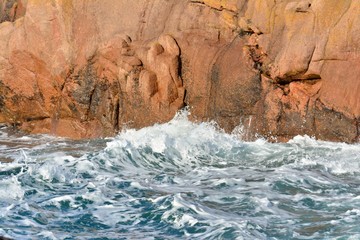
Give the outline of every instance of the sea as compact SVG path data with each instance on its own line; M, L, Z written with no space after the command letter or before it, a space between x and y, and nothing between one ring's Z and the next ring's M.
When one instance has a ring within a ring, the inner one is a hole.
M231 134L226 133L213 123L195 123L188 120L189 111L182 111L170 122L140 129L125 129L115 137L109 138L76 141L45 135L25 135L6 127L0 128L0 236L16 239L121 239L270 239L360 239L360 145L320 141L308 136L297 136L286 143L271 143L260 137L254 142L242 141L241 131Z

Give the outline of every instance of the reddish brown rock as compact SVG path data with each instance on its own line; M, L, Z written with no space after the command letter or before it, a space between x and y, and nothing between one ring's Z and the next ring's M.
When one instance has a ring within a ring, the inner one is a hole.
M34 133L48 133L75 138L87 138L113 135L125 125L131 127L141 127L170 120L179 109L186 105L190 106L193 121L214 120L228 132L243 124L244 137L250 139L260 135L273 139L286 140L298 134L307 134L322 139L351 142L359 140L360 99L360 68L359 1L293 0L272 1L220 0L120 1L56 0L0 0L0 122L18 125L23 130Z
M17 19L22 17L25 15L26 9L27 0L2 0L4 1L0 1L0 23L3 22L8 21L13 22Z

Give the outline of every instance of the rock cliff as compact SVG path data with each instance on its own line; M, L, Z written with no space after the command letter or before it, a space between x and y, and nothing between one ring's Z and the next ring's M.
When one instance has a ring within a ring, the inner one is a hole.
M178 110L187 105L191 108L191 118L195 121L215 120L224 130L239 132L248 139L260 136L285 140L299 134L305 134L327 140L352 142L359 141L360 129L360 13L360 1L354 0L331 1L327 0L142 0L135 1L87 0L0 0L0 122L12 124L30 133L48 133L75 138L99 137L112 135L124 126L141 127L170 120Z

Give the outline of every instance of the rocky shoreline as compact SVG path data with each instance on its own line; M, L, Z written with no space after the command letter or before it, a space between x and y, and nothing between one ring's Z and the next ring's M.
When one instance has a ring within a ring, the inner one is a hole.
M350 142L358 142L360 137L360 17L360 2L356 0L333 1L321 0L300 1L296 0L163 0L118 1L56 0L0 0L0 123L12 124L25 131L32 133L47 133L76 139L112 136L124 126L138 128L170 120L179 109L189 105L192 121L215 121L229 133L241 125L246 140L260 136L284 141L294 136L306 134L324 140Z

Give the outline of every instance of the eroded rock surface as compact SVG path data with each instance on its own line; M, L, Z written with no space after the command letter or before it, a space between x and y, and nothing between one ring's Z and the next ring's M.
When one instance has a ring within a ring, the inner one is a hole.
M171 119L177 111L186 105L190 106L193 121L214 120L227 131L240 131L244 138L251 139L258 136L285 140L299 134L306 134L327 140L354 142L359 140L360 124L360 14L360 2L355 0L334 1L320 0L172 0L168 1L144 0L135 1L39 0L0 0L0 122L12 124L32 133L48 133L75 138L99 137L112 135L124 127L142 127Z

